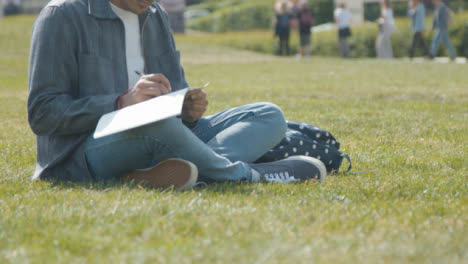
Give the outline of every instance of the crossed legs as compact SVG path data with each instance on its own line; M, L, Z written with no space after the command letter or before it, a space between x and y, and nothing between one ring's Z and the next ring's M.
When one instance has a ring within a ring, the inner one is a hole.
M277 106L267 103L257 103L227 110L223 112L201 119L197 125L191 130L184 125L179 119L173 118L99 139L89 138L84 149L90 172L98 180L110 180L117 179L133 170L151 167L162 161L172 158L178 158L193 162L198 168L200 180L225 181L251 180L251 167L247 164L254 161L281 141L285 134L286 126L283 114Z

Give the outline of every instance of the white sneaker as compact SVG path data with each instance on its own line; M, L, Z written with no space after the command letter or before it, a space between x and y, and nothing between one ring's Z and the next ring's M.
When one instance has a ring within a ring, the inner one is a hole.
M143 170L136 170L126 175L121 179L124 181L133 181L136 183L147 183L156 188L167 188L173 186L178 190L182 190L189 189L195 186L198 176L198 169L194 164L188 161L180 159L169 159L159 163L155 166L151 168Z

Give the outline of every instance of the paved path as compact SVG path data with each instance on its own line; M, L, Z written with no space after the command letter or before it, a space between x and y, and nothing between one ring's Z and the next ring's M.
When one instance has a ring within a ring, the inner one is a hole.
M436 63L450 63L451 61L449 57L437 57L432 60ZM454 61L454 63L461 64L467 64L467 58L463 57L457 57ZM417 57L412 60L412 61L416 63L421 63L426 61L430 61L429 59L421 57Z

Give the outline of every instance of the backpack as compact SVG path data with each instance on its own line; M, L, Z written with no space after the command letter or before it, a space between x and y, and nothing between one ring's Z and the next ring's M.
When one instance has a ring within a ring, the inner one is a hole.
M316 158L322 161L326 168L328 173L334 172L338 172L344 159L348 160L349 166L346 172L351 171L351 161L348 155L339 151L340 144L329 132L309 124L287 121L288 128L285 137L278 145L258 159L255 163L263 163L277 161L291 156L304 155Z
M307 25L309 26L314 24L314 18L312 14L309 10L304 10L306 11L301 11L299 14L299 20L302 25Z

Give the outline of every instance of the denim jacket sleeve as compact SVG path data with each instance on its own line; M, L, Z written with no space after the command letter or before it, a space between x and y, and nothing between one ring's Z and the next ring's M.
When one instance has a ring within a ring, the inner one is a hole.
M113 111L115 102L120 94L100 94L89 96L82 96L79 91L78 60L76 52L77 40L77 35L72 21L59 6L50 6L43 9L38 17L34 26L32 35L29 68L28 120L34 134L41 135L65 136L90 132L94 130L99 119L103 114Z

